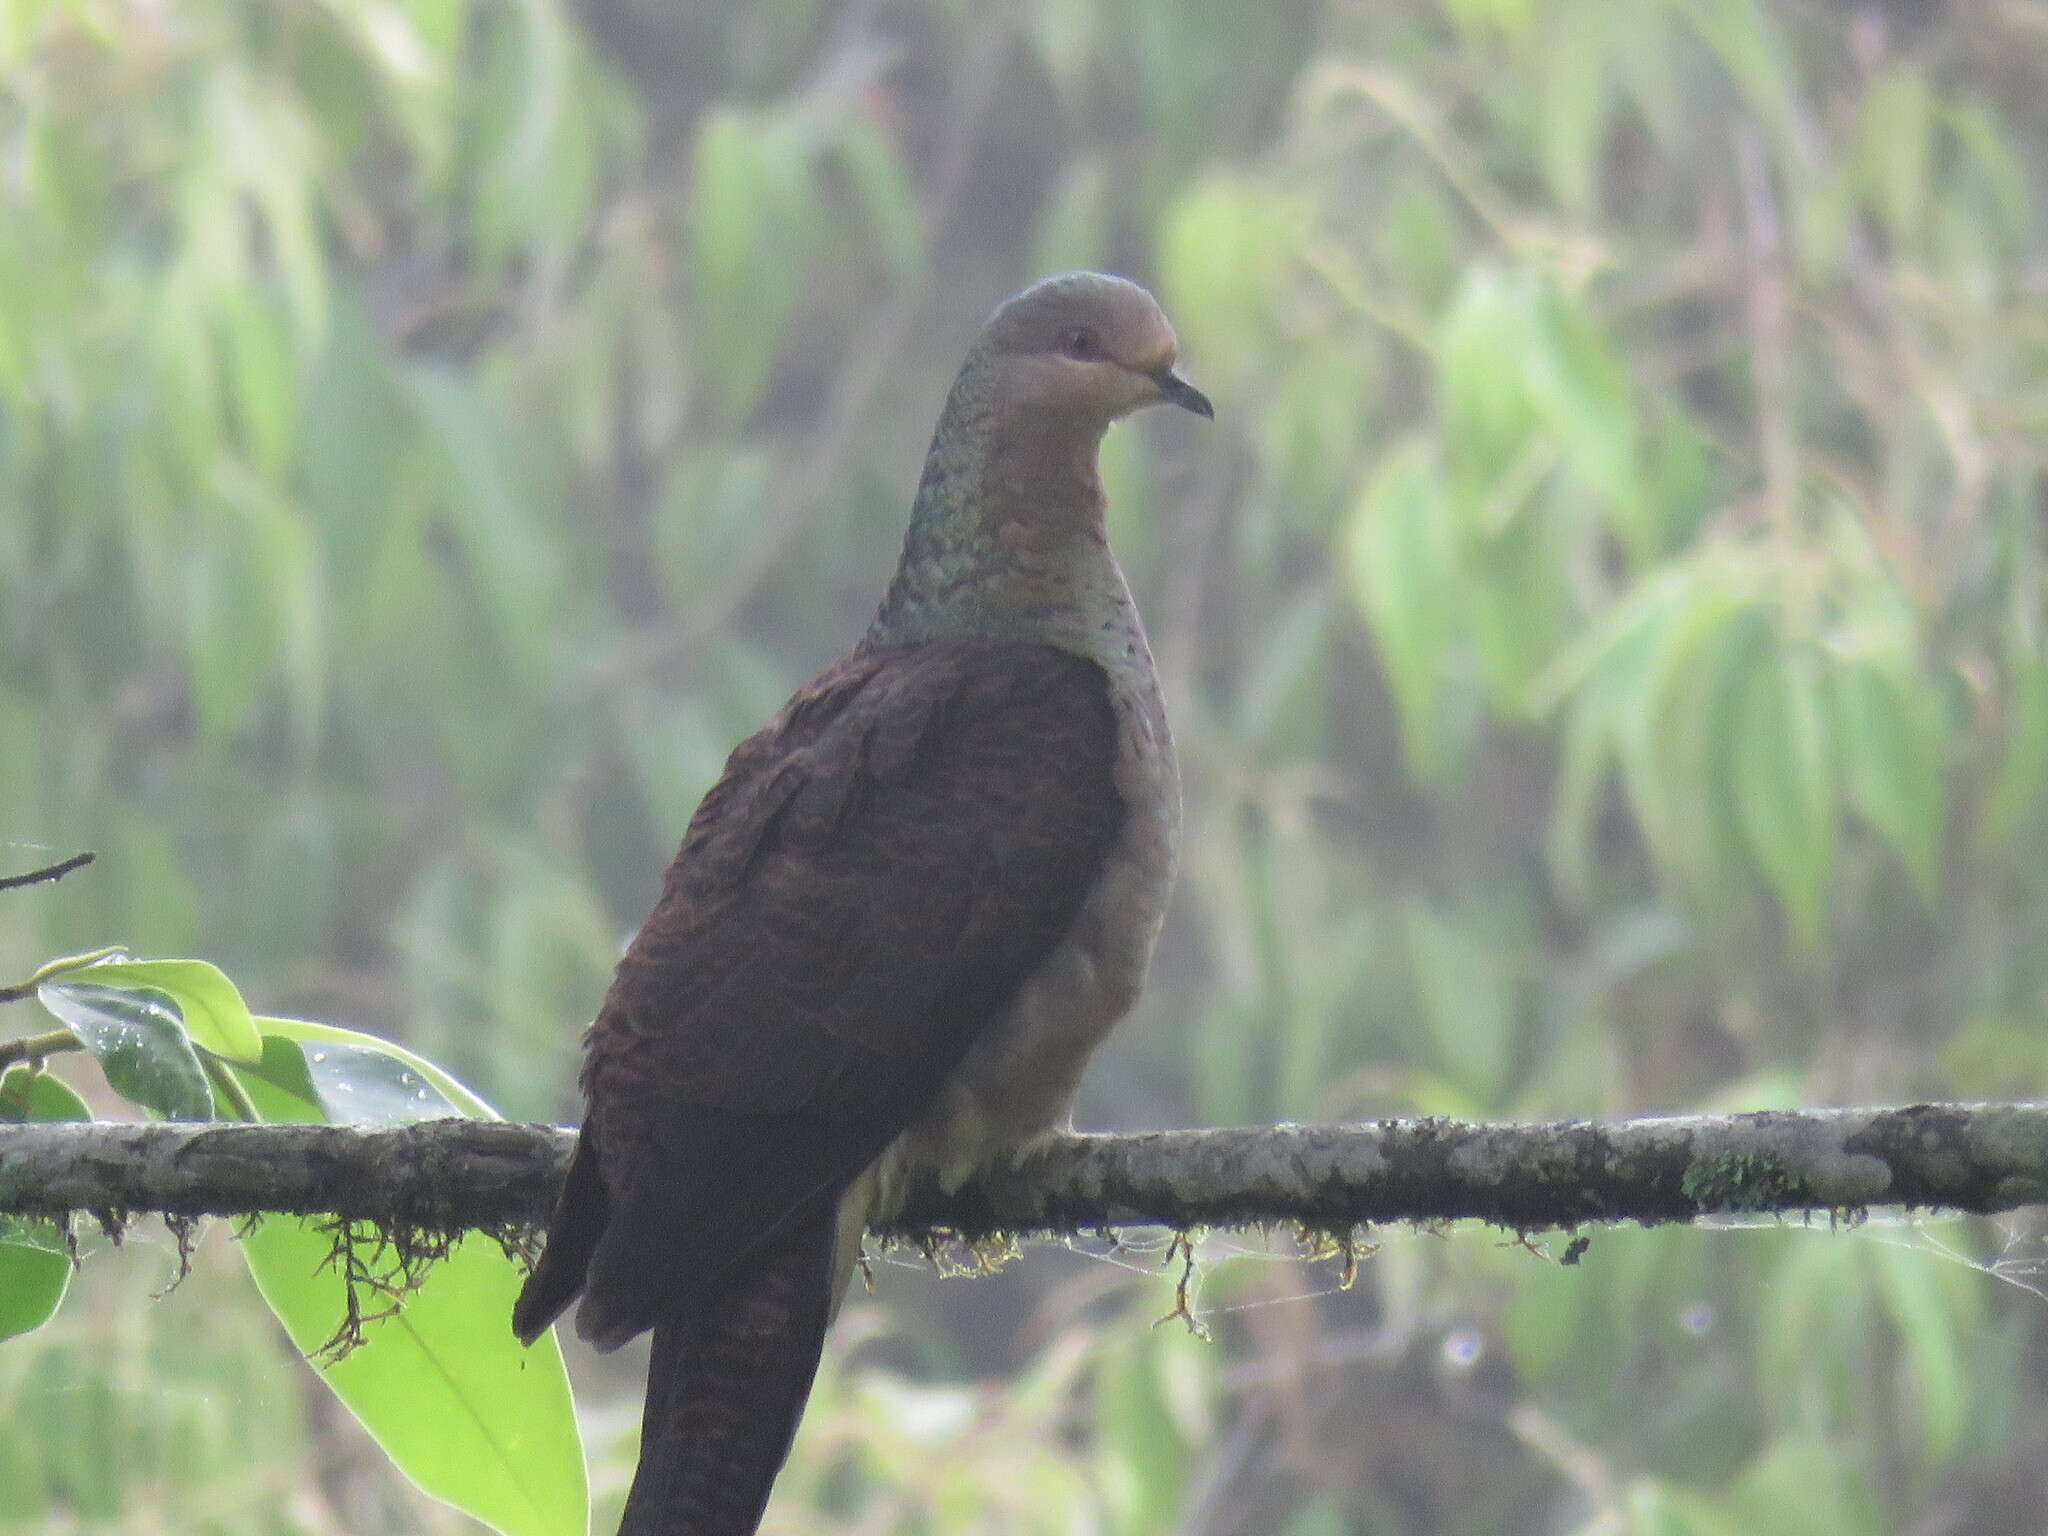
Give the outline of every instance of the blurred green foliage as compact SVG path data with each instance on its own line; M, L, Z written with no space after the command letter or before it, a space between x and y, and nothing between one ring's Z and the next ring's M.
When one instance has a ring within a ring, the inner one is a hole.
M1188 770L1190 839L1181 893L1148 999L1090 1076L1083 1121L1124 1126L1412 1111L1537 1115L2048 1093L2048 314L2043 6L1890 0L1387 0L1380 4L1040 0L1003 20L960 5L490 0L11 0L0 21L0 848L100 851L95 870L6 900L0 976L96 943L219 959L264 1006L402 1037L516 1116L570 1116L576 1035L690 810L729 746L856 634L890 567L924 440L963 342L994 301L1046 268L1107 265L1159 288L1222 428L1149 421L1110 438L1114 531L1154 631ZM778 1531L2035 1532L2047 1490L2048 1324L2030 1231L1953 1226L1910 1235L1604 1233L1570 1270L1472 1236L1392 1239L1341 1297L1327 1268L1249 1257L1207 1273L1215 1348L1149 1327L1167 1296L1099 1260L933 1290L917 1321L854 1312L770 1520ZM0 1354L5 1529L447 1529L337 1435L225 1280L152 1307L88 1270L87 1304ZM584 1367L611 1510L630 1459L631 1379Z

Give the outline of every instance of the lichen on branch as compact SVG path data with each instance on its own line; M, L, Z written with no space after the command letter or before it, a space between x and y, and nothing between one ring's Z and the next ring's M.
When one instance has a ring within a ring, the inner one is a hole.
M1615 1121L1485 1124L1436 1119L1052 1138L1012 1166L988 1170L958 1190L917 1185L881 1236L1074 1234L1127 1225L1224 1228L1282 1224L1334 1235L1377 1224L1475 1219L1520 1232L1632 1221L1647 1224L1759 1213L1857 1215L1874 1205L1990 1213L2048 1201L2048 1104L1937 1105ZM379 1130L339 1126L97 1123L0 1125L0 1213L64 1219L75 1212L237 1216L258 1213L321 1215L409 1232L483 1231L502 1237L543 1221L558 1188L573 1138L555 1127L449 1120Z

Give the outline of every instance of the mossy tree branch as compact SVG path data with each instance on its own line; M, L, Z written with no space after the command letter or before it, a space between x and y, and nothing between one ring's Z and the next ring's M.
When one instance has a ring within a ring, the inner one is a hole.
M1057 1138L1013 1168L989 1172L955 1193L919 1186L886 1235L1080 1232L1139 1223L1182 1228L1286 1223L1329 1232L1400 1221L1482 1220L1517 1232L1627 1221L1649 1224L1739 1213L1858 1215L1872 1205L1992 1212L2048 1201L2048 1104L1945 1105L1494 1126L1435 1119ZM385 1130L291 1125L147 1124L33 1124L0 1127L0 1213L63 1218L73 1212L168 1215L325 1214L412 1230L504 1230L543 1221L567 1161L570 1133L546 1126L441 1120Z

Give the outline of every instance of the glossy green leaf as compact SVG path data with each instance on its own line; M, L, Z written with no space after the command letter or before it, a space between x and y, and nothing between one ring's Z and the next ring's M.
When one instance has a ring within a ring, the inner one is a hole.
M588 1493L581 1444L560 1350L552 1334L523 1350L509 1332L510 1309L524 1279L521 1271L490 1239L472 1234L432 1268L394 1316L367 1324L362 1345L335 1362L317 1364L322 1379L416 1485L509 1536L577 1536L588 1529ZM312 1356L332 1340L345 1317L345 1288L329 1260L332 1238L305 1222L274 1217L243 1238L242 1249L259 1289L300 1350ZM316 1091L313 1053L345 1051L358 1063L367 1053L404 1063L474 1117L493 1118L487 1106L445 1074L410 1053L351 1031L290 1020L262 1019L269 1047L261 1070L237 1072L265 1120L319 1121L323 1112L304 1095Z
M367 1324L363 1345L339 1361L318 1366L322 1379L374 1437L401 1471L426 1491L511 1536L575 1536L587 1530L587 1487L578 1431L560 1352L552 1334L525 1350L510 1335L509 1316L524 1277L490 1239L472 1235L441 1261L391 1318ZM300 1221L274 1218L244 1238L241 1245L259 1289L302 1353L317 1352L333 1338L344 1317L343 1285L328 1263L332 1238Z
M281 1034L264 1033L262 1058L256 1063L238 1064L232 1070L250 1095L261 1120L282 1123L321 1123L327 1119L300 1043Z
M0 1215L0 1341L35 1330L55 1315L68 1287L74 1266L62 1231L53 1223ZM84 1121L92 1118L85 1102L61 1080L49 1073L17 1066L0 1076L0 1123Z
M419 1071L382 1049L339 1042L307 1043L302 1047L310 1082L329 1121L340 1124L388 1125L455 1116L459 1111Z
M239 990L223 971L208 962L192 959L165 959L145 961L110 961L67 975L67 982L155 993L174 1007L192 1043L229 1061L252 1063L262 1058L261 1035Z
M341 1047L351 1054L334 1058L339 1071L369 1055L382 1056L423 1080L418 1085L391 1078L401 1096L412 1096L422 1086L439 1095L455 1112L467 1118L488 1119L501 1118L485 1101L436 1064L402 1046L376 1036L323 1023L259 1015L257 1023L266 1036L277 1035L301 1045L306 1056L309 1082L317 1096L321 1090L321 1074L310 1058L328 1046ZM408 1115L401 1118L424 1118L417 1115Z
M63 1080L47 1070L33 1071L24 1066L15 1066L0 1076L0 1121L13 1123L87 1121L93 1118L85 1100Z
M59 1247L52 1247L23 1235L19 1224L0 1217L0 1342L42 1327L57 1311L68 1288L72 1267L70 1257Z
M129 1100L170 1120L196 1121L212 1118L214 1098L177 1010L141 992L66 980L46 983L37 989L44 1007L65 1024L97 1059L111 1086Z

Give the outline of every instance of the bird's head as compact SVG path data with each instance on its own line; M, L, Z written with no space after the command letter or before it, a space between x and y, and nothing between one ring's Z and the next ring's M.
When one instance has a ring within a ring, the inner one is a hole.
M1008 410L1085 419L1099 428L1143 406L1165 402L1213 419L1211 401L1176 372L1177 338L1159 305L1143 287L1120 278L1091 271L1046 278L1004 303L990 319L983 337Z

